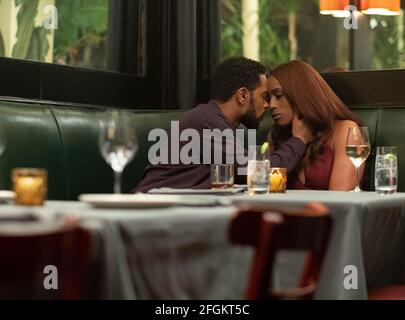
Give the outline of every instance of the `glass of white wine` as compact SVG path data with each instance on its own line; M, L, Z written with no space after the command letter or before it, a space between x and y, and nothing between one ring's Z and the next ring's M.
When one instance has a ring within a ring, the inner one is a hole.
M367 127L353 127L349 129L346 142L346 153L356 168L356 186L353 192L361 192L360 186L359 175L359 169L368 157L370 153L370 145L369 132Z
M127 164L133 159L138 148L138 143L135 129L129 112L121 111L106 111L101 117L100 125L99 146L102 155L106 161L112 168L114 172L114 194L121 194L121 179L122 173Z

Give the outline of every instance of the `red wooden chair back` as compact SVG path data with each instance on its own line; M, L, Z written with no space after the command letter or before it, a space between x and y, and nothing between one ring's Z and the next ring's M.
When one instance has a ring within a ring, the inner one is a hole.
M78 299L82 297L82 285L85 279L85 274L88 266L91 247L91 236L89 232L79 226L77 222L65 220L60 224L47 230L15 233L4 233L0 231L0 299ZM44 284L48 280L53 286L57 285L57 289L53 290ZM57 273L52 269L46 270L45 266L56 266ZM45 278L52 275L56 282Z
M316 289L324 257L329 240L332 226L332 220L326 208L320 204L313 203L299 210L265 209L241 209L231 221L229 235L232 242L239 244L252 246L256 248L246 294L246 299L311 299ZM274 292L269 286L273 271L276 255L279 250L302 250L308 252L300 282L296 288Z

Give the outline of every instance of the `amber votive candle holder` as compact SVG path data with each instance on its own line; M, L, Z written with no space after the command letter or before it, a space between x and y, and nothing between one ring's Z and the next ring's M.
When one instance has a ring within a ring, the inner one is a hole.
M285 168L275 168L275 167L270 169L269 180L269 192L272 193L284 193L286 192L287 182L287 169Z
M16 168L12 170L12 178L13 190L15 194L14 202L18 205L33 206L43 206L47 195L47 185L48 175L47 171L43 169L25 168Z

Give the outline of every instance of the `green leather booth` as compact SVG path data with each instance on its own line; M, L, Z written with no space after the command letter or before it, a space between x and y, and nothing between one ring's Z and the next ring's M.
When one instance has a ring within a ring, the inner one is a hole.
M3 130L4 140L6 144L4 152L0 156L0 189L11 189L11 170L15 167L44 168L48 170L48 199L57 200L77 200L78 195L85 193L111 193L113 189L113 175L112 170L102 157L98 148L99 121L98 115L106 109L100 108L88 108L80 107L43 105L4 101L0 101L0 126ZM148 149L153 144L148 142L148 132L154 128L170 129L170 121L178 119L181 115L181 111L134 111L134 125L137 129L139 148L135 158L125 169L123 177L123 192L129 192L140 180L144 169L148 161Z
M76 200L81 193L111 193L113 189L113 177L112 170L104 160L101 155L98 148L98 135L99 129L98 114L105 109L67 106L55 106L47 104L37 104L8 101L0 101L0 129L4 136L5 148L0 157L0 189L11 189L11 168L18 167L27 167L44 168L48 170L48 199L57 200ZM405 106L391 107L371 106L353 108L363 121L365 125L369 127L373 146L393 145L397 146L399 165L399 191L405 191L405 152ZM182 112L178 111L133 111L134 119L134 125L137 129L139 144L139 148L135 158L125 169L123 179L123 192L129 192L140 180L144 169L148 162L148 151L153 142L148 142L149 131L155 128L170 129L170 120L178 120ZM373 190L373 169L374 149L367 163L366 186L367 190ZM258 143L264 140L272 124L272 119L268 115L262 123L258 135Z

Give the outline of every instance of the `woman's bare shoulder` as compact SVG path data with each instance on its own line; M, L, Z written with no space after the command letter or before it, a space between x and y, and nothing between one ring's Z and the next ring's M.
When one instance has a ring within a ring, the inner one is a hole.
M334 131L333 129L334 135L343 133L347 133L348 129L352 127L358 127L358 125L355 121L349 120L338 120L335 122Z
M331 145L332 149L336 149L336 144L341 145L345 143L347 136L347 135L349 128L354 127L358 127L357 123L351 120L338 120L337 122L336 120L333 130L333 135L331 141Z

